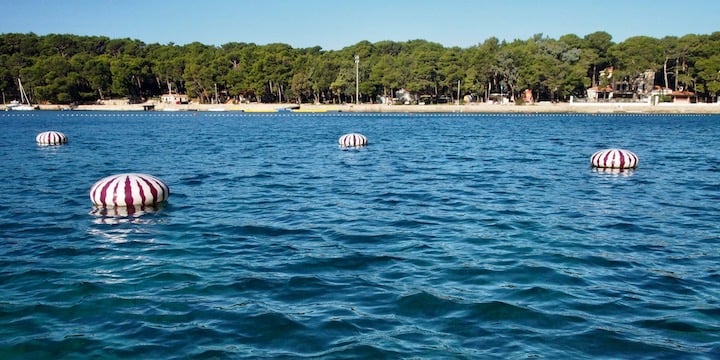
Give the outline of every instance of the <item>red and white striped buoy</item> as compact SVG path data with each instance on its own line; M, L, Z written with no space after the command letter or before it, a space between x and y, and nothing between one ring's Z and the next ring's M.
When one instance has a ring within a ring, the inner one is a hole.
M161 180L151 175L135 173L128 173L126 174L119 174L106 177L98 181L91 187L89 195L94 205L104 207L123 207L135 205L156 205L168 199L169 193L169 187Z
M65 144L69 141L66 135L60 132L56 131L46 131L40 133L36 136L36 140L37 144L45 146L52 145L60 145Z
M367 137L361 134L357 133L350 133L343 135L339 138L338 143L341 148L352 148L366 146L368 142Z
M601 168L626 169L632 169L638 166L639 159L637 155L630 151L622 149L606 149L595 152L591 157L591 163L592 167Z

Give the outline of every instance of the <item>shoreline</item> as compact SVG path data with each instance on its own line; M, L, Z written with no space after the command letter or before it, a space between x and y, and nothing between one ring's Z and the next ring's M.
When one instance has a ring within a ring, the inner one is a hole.
M457 105L448 104L436 105L396 105L374 104L353 104L331 105L302 104L299 109L290 109L296 104L260 104L256 103L248 104L185 104L181 105L157 103L135 104L79 105L71 110L76 111L144 111L149 106L153 106L153 111L203 111L274 112L286 111L299 113L306 112L385 113L591 113L610 113L685 114L720 114L720 103L700 104L686 104L664 103L653 105L646 103L538 103L525 105L505 104L492 104L484 103ZM68 106L52 105L39 105L39 110L68 110Z

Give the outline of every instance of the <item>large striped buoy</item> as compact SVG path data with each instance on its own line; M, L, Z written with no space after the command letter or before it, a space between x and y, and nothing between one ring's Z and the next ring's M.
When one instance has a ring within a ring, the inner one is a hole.
M339 138L338 143L341 148L352 148L366 146L368 142L367 137L361 134L357 133L350 133L343 135Z
M37 144L45 146L54 145L58 145L67 144L68 140L66 135L60 132L56 131L47 131L39 133L36 137Z
M591 157L591 163L592 167L601 168L628 169L632 169L638 166L639 159L636 154L630 151L622 149L606 149L595 152Z
M169 187L161 180L151 175L134 173L128 173L126 174L119 174L106 177L98 181L91 187L89 195L94 205L104 207L123 207L135 205L156 205L168 199L169 193Z

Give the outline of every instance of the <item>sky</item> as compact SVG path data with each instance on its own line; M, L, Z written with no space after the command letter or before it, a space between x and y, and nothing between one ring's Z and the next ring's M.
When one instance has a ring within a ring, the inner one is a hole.
M674 0L546 0L542 1L520 0L435 0L331 0L170 0L0 0L0 33L66 34L136 39L146 43L185 45L194 42L219 46L232 42L254 43L258 45L281 43L297 48L320 47L325 50L339 50L365 40L373 43L387 40L401 42L420 39L438 43L444 46L465 48L480 44L493 36L501 40L527 40L538 34L555 39L572 33L581 37L599 31L608 32L616 43L633 36L649 36L658 38L691 34L709 34L720 31L720 1L685 2Z

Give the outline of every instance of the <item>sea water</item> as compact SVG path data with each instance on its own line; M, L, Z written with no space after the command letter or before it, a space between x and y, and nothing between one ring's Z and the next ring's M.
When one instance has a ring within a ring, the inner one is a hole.
M720 115L562 114L420 114L132 112L37 112L0 114L0 164L0 359L131 358L186 359L191 358L626 358L639 359L720 358ZM94 182L106 176L126 172L148 173L165 181L172 191L166 205L127 217L95 212L87 194ZM620 172L592 170L589 159L595 150L621 148L635 152L640 160L638 169ZM337 138L350 131L367 135L369 146L354 150L341 150ZM68 145L39 147L34 136L49 129L68 135Z

